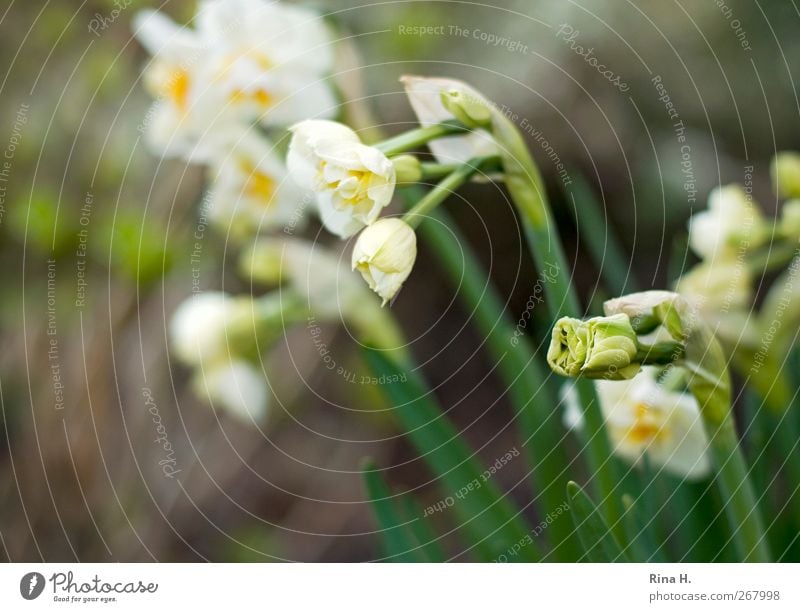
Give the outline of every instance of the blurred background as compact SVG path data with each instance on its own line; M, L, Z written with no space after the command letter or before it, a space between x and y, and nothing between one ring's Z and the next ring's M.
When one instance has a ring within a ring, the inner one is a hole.
M188 385L189 372L169 358L166 325L173 310L192 291L192 252L198 231L202 242L201 287L235 292L251 290L237 275L227 236L197 222L197 205L204 191L203 169L178 161L162 161L145 150L138 129L150 103L139 76L147 55L131 35L130 19L142 7L158 8L183 23L195 13L192 0L51 2L12 0L1 10L0 260L5 281L0 296L0 427L0 558L12 561L362 561L381 555L359 473L365 456L388 468L387 478L433 504L441 497L425 467L395 429L377 388L356 384L323 369L306 330L289 332L269 360L274 409L259 431L196 399ZM339 1L302 3L325 12L360 57L348 59L357 79L373 116L387 132L400 132L413 118L397 78L406 73L465 78L515 117L544 173L573 268L571 273L589 311L607 295L582 239L573 190L584 181L600 201L608 227L629 255L631 286L663 288L692 262L685 245L686 220L716 185L753 179L752 192L768 213L777 206L768 181L768 162L777 149L800 149L800 106L794 84L800 75L800 13L795 3L740 0L685 2L522 0L478 4L456 1L400 1L376 4ZM412 349L440 400L469 442L490 462L519 443L499 384L464 311L423 248L415 270L393 309L413 343ZM516 322L537 280L512 209L496 186L472 185L447 207L485 264ZM358 376L367 373L349 333L335 326L322 326L337 361ZM153 407L170 440L180 478L165 478ZM540 346L549 323L538 309L527 331ZM615 85L575 50L578 44L619 77ZM497 476L501 486L521 480L521 466L512 463ZM420 36L403 33L415 25L445 26L442 34ZM456 533L445 542L453 556L462 549ZM518 487L512 492L524 506L530 493ZM95 33L88 28L93 19L105 25Z

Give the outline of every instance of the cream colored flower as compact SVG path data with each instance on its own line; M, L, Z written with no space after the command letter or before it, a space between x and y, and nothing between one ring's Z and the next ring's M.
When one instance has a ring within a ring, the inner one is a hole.
M604 313L608 316L619 314L625 314L632 320L639 318L653 316L654 310L661 305L672 304L682 309L683 305L679 297L675 292L660 290L649 290L625 295L605 301L603 305Z
M754 319L750 312L753 306L752 275L744 262L736 260L713 262L705 262L696 266L680 278L676 284L676 290L689 305L720 339L737 344L755 345L759 341Z
M262 423L268 412L269 396L267 381L263 372L246 361L232 360L216 364L197 372L193 380L194 392L201 397L207 397L213 405L218 404L235 417L248 424Z
M399 218L384 218L364 229L357 239L352 256L352 268L359 271L371 289L381 297L383 305L395 296L412 270L416 257L416 236L413 229Z
M693 251L700 257L707 260L735 257L739 249L746 250L758 245L763 237L765 224L760 212L742 188L736 185L714 188L709 197L708 210L697 213L689 220L689 243Z
M198 98L199 94L207 85L204 81L203 68L206 50L202 37L195 31L177 25L161 13L144 9L133 18L134 35L153 57L144 69L143 76L144 86L155 99L139 127L149 147L161 155L202 159L206 153L199 145L200 138L207 126L204 104Z
M240 267L248 278L269 284L284 283L300 296L314 315L322 319L337 320L361 312L365 298L370 298L369 292L357 274L350 269L341 255L328 250L322 245L293 238L262 238L241 256Z
M401 78L410 103L421 125L427 127L458 118L444 105L443 96L452 95L459 96L478 105L488 108L492 105L478 92L462 81L444 78L433 78L407 75ZM498 155L498 147L487 131L476 130L467 134L447 137L432 141L428 145L435 158L442 164L464 163L476 157Z
M316 191L320 219L328 230L345 239L377 219L382 209L389 204L393 196L396 180L395 168L391 161L378 149L362 144L352 130L335 122L311 120L302 122L292 127L293 136L288 156L289 171L300 187Z
M785 236L796 240L800 239L800 199L794 199L784 203L781 208L781 216L779 226L780 232Z
M206 361L224 360L229 351L225 330L230 321L235 317L238 309L237 298L221 292L208 292L193 296L182 303L173 314L170 326L170 334L173 354L189 365L198 365Z
M258 121L266 125L284 126L304 118L332 116L336 111L337 102L326 79L333 63L328 30L316 14L303 8L261 0L206 0L200 3L195 19L196 29L177 25L161 13L149 10L138 13L134 19L134 33L153 57L144 74L145 85L156 100L142 124L148 144L158 153L168 156L181 156L193 161L206 162L213 153L217 136L239 123Z
M207 0L200 5L197 18L198 30L205 39L215 41L207 66L210 88L221 93L224 105L219 112L260 120L263 124L284 126L309 117L329 117L336 113L337 102L325 77L329 74L333 61L330 33L322 19L313 11L284 3L261 0Z
M614 453L633 463L638 462L645 453L653 465L679 476L694 479L706 477L710 472L711 466L708 451L708 439L703 426L697 402L691 394L667 390L657 382L655 376L656 368L644 367L640 375L629 381L594 381ZM563 387L565 407L564 420L567 427L579 429L583 427L583 417L576 393L572 385Z
M228 133L225 143L221 145L211 163L212 181L207 198L207 215L212 221L234 235L241 236L290 226L294 228L302 227L308 195L298 188L288 175L287 169L274 151L274 146L254 130L232 129Z

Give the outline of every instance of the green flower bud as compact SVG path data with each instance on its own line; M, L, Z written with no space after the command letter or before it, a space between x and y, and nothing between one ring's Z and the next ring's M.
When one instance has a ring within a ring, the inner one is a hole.
M441 101L445 108L459 121L469 128L484 128L490 126L492 115L486 101L464 90L456 88L452 88L441 92Z
M627 316L622 314L609 317L597 317L584 321L567 317L560 319L554 327L547 357L551 369L558 374L571 377L582 375L591 378L614 380L622 380L631 378L640 370L640 364L634 361L637 355L638 346L637 337Z
M783 204L779 226L779 230L784 236L797 239L800 238L800 199L793 199Z
M586 359L587 352L588 326L583 320L567 317L563 317L556 322L552 332L551 342L547 355L547 361L553 371L563 376L576 377L580 374Z
M800 197L800 153L792 152L779 152L773 159L771 166L771 172L776 192L779 196L787 198Z
M390 160L394 166L396 175L396 181L399 183L414 183L419 182L422 177L422 172L420 163L418 158L412 155L405 154L394 157Z
M610 380L623 380L632 378L640 370L640 365L634 361L637 355L638 343L636 334L627 315L621 314L608 317L594 317L587 322L588 342L586 358L582 373L591 378L602 378Z

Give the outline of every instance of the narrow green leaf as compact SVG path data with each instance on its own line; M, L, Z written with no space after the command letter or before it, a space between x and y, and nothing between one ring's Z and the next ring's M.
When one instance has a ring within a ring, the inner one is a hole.
M385 553L389 560L395 562L420 562L426 560L408 525L413 521L405 520L394 505L392 493L379 474L374 463L367 461L363 467L364 482L380 532L380 538Z
M573 174L573 180L570 186L564 188L565 193L573 205L572 209L575 214L579 237L586 245L608 290L614 297L637 291L635 279L632 274L630 259L626 257L617 237L608 226L606 214L601 214L602 207L594 192L581 176Z
M668 562L662 550L656 543L652 532L655 525L644 523L632 496L626 494L621 497L625 511L623 518L625 527L626 541L625 553L633 562Z
M446 511L452 512L459 528L469 535L470 550L482 561L495 560L530 535L530 530L518 511L492 480L483 477L483 469L474 454L433 399L432 395L414 368L408 364L398 365L379 351L364 348L365 358L376 376L388 382L381 387L394 405L393 414L420 455L438 479L443 500L447 500ZM536 561L541 556L535 543L521 548L516 559L523 561Z
M445 562L447 558L439 543L439 538L431 525L429 517L424 517L424 511L414 496L410 493L406 493L400 497L399 501L404 518L408 521L409 527L421 548L427 562L440 563Z
M616 562L628 560L622 548L610 530L607 524L593 502L577 483L570 481L567 485L567 492L570 502L570 509L579 539L583 545L586 555L586 560L593 562Z
M527 241L537 268L540 272L552 269L556 271L551 282L546 284L547 302L552 322L563 316L581 317L583 313L577 294L571 283L570 269L550 207L542 177L518 128L509 118L495 109L492 115L492 133L499 146L504 169L505 184L521 219ZM614 530L622 531L622 503L613 492L619 479L613 464L609 460L611 450L596 392L591 381L578 379L575 384L584 413L588 442L585 455L602 501L602 510Z
M504 384L518 420L523 449L541 515L554 511L564 502L563 493L569 461L563 444L558 443L564 436L555 395L541 356L536 355L529 338L532 311L522 326L515 325L506 313L503 302L488 280L488 275L464 237L460 235L455 221L440 208L430 215L431 219L421 225L419 232L453 284L458 288L459 295L486 344L486 348ZM575 561L580 554L580 548L569 522L561 521L551 526L546 535L551 543L555 560ZM534 287L529 301L533 304L531 311L539 304L544 284L549 281L544 277L538 290ZM411 196L420 190L408 191Z

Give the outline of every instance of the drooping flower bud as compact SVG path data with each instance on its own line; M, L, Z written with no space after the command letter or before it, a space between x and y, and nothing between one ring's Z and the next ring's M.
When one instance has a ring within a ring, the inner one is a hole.
M416 257L416 236L411 226L397 218L384 218L365 228L359 236L355 245L352 256L352 268L359 271L370 287L374 291L383 299L383 305L395 296L412 270Z
M442 103L447 110L458 120L466 126L475 129L488 127L491 123L491 112L486 101L463 88L453 87L442 91L440 95Z

